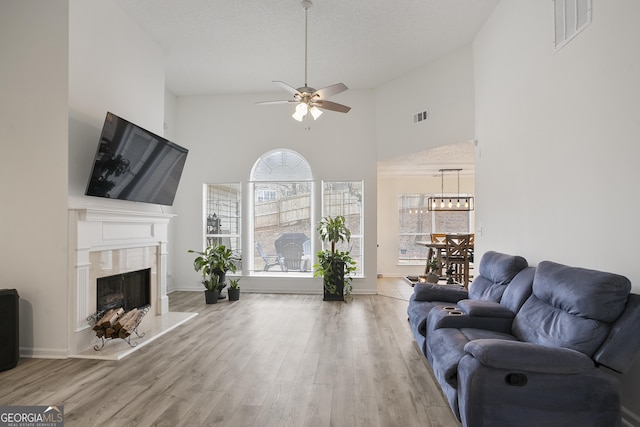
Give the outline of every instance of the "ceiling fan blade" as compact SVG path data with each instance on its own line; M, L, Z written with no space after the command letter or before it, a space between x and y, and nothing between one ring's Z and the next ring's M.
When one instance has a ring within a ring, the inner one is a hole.
M286 83L281 81L272 81L277 84L287 91L293 95L299 95L299 91Z
M332 85L319 89L313 93L314 96L318 96L323 99L325 99L332 96L347 90L349 88L341 82L336 84Z
M300 101L294 100L275 100L271 101L266 101L256 102L257 105L263 105L278 104L293 103L297 103Z
M317 108L334 111L343 113L347 113L351 108L347 106L337 103L325 100L319 100L312 102Z

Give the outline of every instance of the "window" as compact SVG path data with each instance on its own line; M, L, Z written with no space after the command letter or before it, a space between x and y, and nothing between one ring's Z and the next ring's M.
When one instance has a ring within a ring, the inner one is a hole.
M415 242L419 241L429 241L432 233L469 233L472 229L472 211L428 211L427 205L430 194L400 194L398 215L399 219L398 261L399 265L424 265L428 256L428 248Z
M274 190L257 190L256 193L256 199L258 202L262 202L276 200L276 191Z
M349 243L339 244L337 249L343 251L349 250L352 258L356 261L356 276L362 277L364 273L363 259L363 241L364 235L363 226L364 222L363 211L363 181L350 181L334 182L324 181L322 191L322 216L331 216L333 217L341 215L345 217L347 226L351 232L351 238Z
M278 274L290 274L297 272L310 276L314 259L311 250L311 239L313 232L311 217L312 213L311 205L313 186L311 168L305 159L293 150L277 149L264 154L255 164L251 174L253 197L252 203L253 209L253 239L255 243L251 265L253 273Z
M205 184L205 239L206 245L222 244L231 249L236 254L241 255L241 225L242 221L241 214L241 187L240 183L229 183L227 184Z
M424 264L428 255L428 248L415 243L418 241L430 240L430 235L432 232L432 222L433 216L427 209L429 194L400 194L399 199L399 249L398 260L399 264Z

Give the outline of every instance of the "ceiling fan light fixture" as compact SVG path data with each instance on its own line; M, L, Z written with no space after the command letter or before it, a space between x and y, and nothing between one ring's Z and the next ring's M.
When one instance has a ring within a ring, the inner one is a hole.
M302 122L303 119L305 115L301 114L297 111L295 111L292 115L292 117L296 120L300 122Z
M348 88L345 84L339 83L324 87L316 90L307 84L308 52L308 11L312 6L311 0L302 0L301 3L305 13L304 55L304 87L295 88L281 81L273 81L293 95L293 100L284 100L260 102L256 104L287 104L293 102L298 103L296 110L292 115L295 120L300 121L310 112L315 121L322 114L322 110L329 110L344 113L348 113L351 107L327 100L328 97L335 95L347 90Z
M314 120L318 119L322 114L323 113L322 110L321 110L315 106L312 106L309 110L309 111L313 117Z
M296 106L296 112L300 114L304 117L307 114L308 110L308 106L306 103L302 102Z
M296 106L295 111L292 115L292 117L296 120L301 122L308 112L308 106L306 103L302 102Z

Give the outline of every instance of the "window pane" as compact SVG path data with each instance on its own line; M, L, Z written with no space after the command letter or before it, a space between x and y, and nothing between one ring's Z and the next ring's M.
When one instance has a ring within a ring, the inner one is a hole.
M471 219L472 211L428 211L427 207L428 199L432 194L400 194L399 199L399 229L398 244L399 250L398 263L406 265L423 264L428 256L428 248L415 243L418 241L429 241L432 233L469 233L471 229Z
M241 254L241 183L230 183L228 184L206 184L206 225L205 236L207 245L221 244L232 249L234 253Z
M310 252L311 220L311 182L260 182L254 184L254 239L256 246L254 253L254 271L266 271L283 272L302 271L311 272L311 265L315 262ZM296 250L298 245L302 253L297 255ZM289 247L283 252L285 246Z
M399 249L398 260L399 264L423 264L428 255L428 248L416 243L418 241L430 240L430 235L432 231L432 216L427 207L429 194L401 194L399 197Z
M349 243L343 243L338 245L337 249L341 251L349 251L351 256L356 262L356 276L362 276L364 271L363 260L363 226L364 222L363 213L363 181L345 181L337 182L323 182L323 197L322 216L329 216L333 217L343 215L345 218L347 226L351 232L351 238Z
M435 221L434 222L434 232L439 233L465 233L470 232L470 211L435 211L434 214Z

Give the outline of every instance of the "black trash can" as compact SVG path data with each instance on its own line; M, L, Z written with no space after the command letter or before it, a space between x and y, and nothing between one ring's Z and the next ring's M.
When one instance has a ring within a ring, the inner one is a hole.
M17 365L19 357L19 296L17 290L13 289L0 289L0 371L4 371L13 368Z

